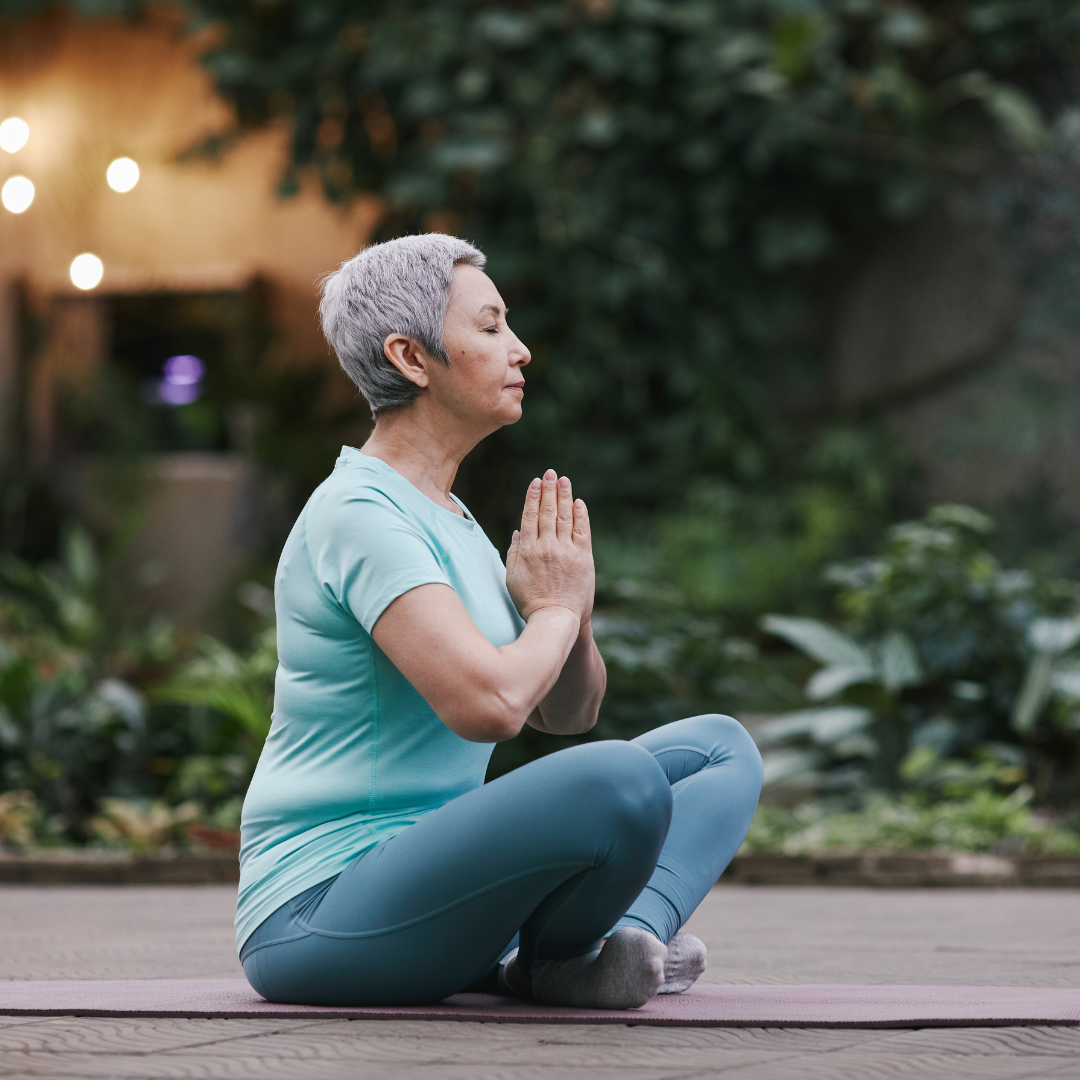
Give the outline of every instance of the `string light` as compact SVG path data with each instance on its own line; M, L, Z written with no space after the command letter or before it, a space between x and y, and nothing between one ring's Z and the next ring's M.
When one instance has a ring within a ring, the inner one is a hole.
M30 132L28 124L22 119L15 117L11 117L0 123L0 148L9 153L14 154L23 148L28 140Z
M73 284L78 288L85 291L95 288L102 280L104 269L102 261L97 256L90 253L84 253L77 256L72 262L70 268L70 277Z
M21 214L32 204L35 194L34 184L28 178L21 176L13 176L8 179L0 190L0 199L7 210L15 214Z
M123 157L113 160L107 169L106 176L109 187L120 193L125 193L131 191L139 181L140 171L138 164L132 159L127 157Z

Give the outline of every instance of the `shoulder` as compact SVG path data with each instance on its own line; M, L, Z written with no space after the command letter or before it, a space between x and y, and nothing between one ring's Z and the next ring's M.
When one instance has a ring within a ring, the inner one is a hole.
M342 527L354 528L365 523L373 527L392 522L402 524L409 522L420 524L418 517L405 492L398 490L399 486L376 469L363 463L346 462L342 464L340 459L334 471L313 493L305 510L306 530L308 534L318 536L328 530L333 532Z
M339 460L335 470L310 498L300 524L306 554L318 578L323 581L345 581L364 567L375 573L413 564L440 561L437 527L419 497L412 497L406 482L376 460L370 465L362 458L358 461Z

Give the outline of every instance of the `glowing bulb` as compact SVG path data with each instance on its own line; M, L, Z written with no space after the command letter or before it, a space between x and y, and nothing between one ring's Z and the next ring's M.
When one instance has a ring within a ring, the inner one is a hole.
M0 147L7 152L13 154L22 149L29 137L29 125L23 120L16 117L11 117L0 123Z
M6 181L0 191L0 200L8 211L17 214L23 213L33 202L35 191L34 185L28 178L21 176L13 176Z
M90 253L84 253L77 256L72 262L70 268L70 277L73 284L79 289L88 290L95 288L102 280L104 268L101 260L96 256Z
M116 192L123 193L131 191L139 181L140 175L139 165L132 159L125 156L114 160L109 166L106 173L106 178L109 186Z

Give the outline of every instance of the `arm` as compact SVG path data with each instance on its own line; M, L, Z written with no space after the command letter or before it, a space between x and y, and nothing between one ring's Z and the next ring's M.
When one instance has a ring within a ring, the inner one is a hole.
M551 689L527 720L530 726L543 732L555 734L578 734L589 730L595 725L600 705L606 689L607 676L604 662L593 640L591 618L582 622L576 639L557 679Z
M372 635L378 645L450 729L463 738L480 742L501 741L517 735L527 718L550 691L577 638L579 616L568 608L552 607L539 610L529 620L519 639L498 649L483 636L452 587L430 583L407 592L393 602L375 624Z
M455 592L445 584L422 585L395 599L376 621L371 634L379 646L453 732L472 741L497 741L513 737L550 693L578 642L592 604L593 580L591 545L585 504L573 501L568 482L558 485L552 472L530 485L520 530L508 556L508 586L527 626L515 643L496 648L481 634ZM556 703L564 701L565 687L556 697Z

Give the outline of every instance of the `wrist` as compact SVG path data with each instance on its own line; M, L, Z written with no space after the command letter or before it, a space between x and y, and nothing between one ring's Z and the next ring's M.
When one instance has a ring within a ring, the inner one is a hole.
M552 621L563 622L576 628L580 626L581 617L580 613L565 605L553 604L545 604L522 613L527 624L532 622L539 618L545 621Z

